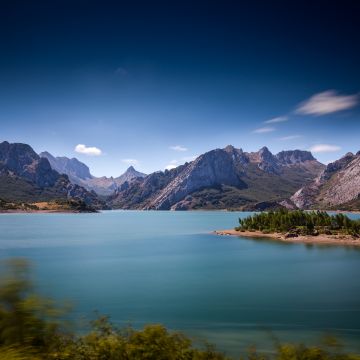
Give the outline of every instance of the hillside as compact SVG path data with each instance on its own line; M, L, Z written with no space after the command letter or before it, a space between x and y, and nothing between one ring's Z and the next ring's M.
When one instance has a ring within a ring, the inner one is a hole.
M44 158L48 159L52 168L61 174L64 174L68 176L70 181L74 184L80 185L90 191L95 191L98 195L107 196L114 194L122 184L137 177L144 177L147 175L135 170L133 166L130 166L123 174L116 178L110 177L96 177L91 174L88 166L75 158L59 157L55 157L48 152L43 152L38 155Z
M90 192L80 186L71 183L66 175L62 175L52 169L48 160L40 157L28 144L2 142L0 145L0 198L7 202L24 202L29 203L55 201L65 201L71 199L80 201L89 206L100 208L104 205L98 198L95 193Z
M313 208L330 209L334 208L339 209L347 209L356 210L360 209L360 151L357 154L349 153L340 159L332 163L328 164L324 170L314 181L298 190L290 199L295 206L302 209L311 209Z
M223 149L216 149L201 155L192 162L164 172L156 172L141 179L136 179L125 184L111 200L112 207L131 209L181 210L192 209L233 209L237 208L244 209L258 203L273 201L277 202L287 198L300 187L312 181L325 168L309 152L297 150L293 151L284 151L274 156L265 146L257 152L247 153L230 145Z

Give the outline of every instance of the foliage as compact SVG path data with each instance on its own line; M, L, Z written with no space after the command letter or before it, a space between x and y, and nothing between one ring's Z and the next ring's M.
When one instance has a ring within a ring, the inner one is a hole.
M312 211L310 212L298 210L294 211L290 211L286 209L279 209L281 210L259 213L239 220L240 226L236 229L241 231L248 230L267 232L279 232L283 233L288 232L294 232L300 234L305 234L316 235L320 233L333 234L347 234L357 236L360 232L360 220L353 220L341 213L335 215L331 215L323 211Z
M4 274L0 282L0 359L16 360L41 359L68 360L80 360L155 359L159 360L192 359L197 360L208 359L220 360L226 357L209 346L204 349L197 349L192 346L191 340L181 333L169 331L161 325L148 325L142 330L136 330L132 328L119 329L111 323L107 317L100 317L91 323L91 329L88 333L81 335L73 334L68 328L68 324L62 319L66 313L66 307L57 307L52 300L40 296L35 293L33 284L29 275L29 263L24 259L14 259L3 264L1 273Z
M16 259L7 262L1 271L5 274L0 283L0 360L143 360L224 360L228 358L210 345L206 345L204 349L198 349L193 346L191 340L182 333L170 331L161 325L149 325L140 330L136 330L131 327L118 328L110 322L108 317L102 316L91 322L91 330L83 335L78 335L70 331L66 322L60 319L65 314L64 307L60 308L49 299L38 296L34 292L34 287L29 275L29 263L23 259ZM307 347L303 345L291 345L277 344L276 353L272 358L279 360L360 360L359 356L342 353L339 349L331 350L321 347ZM269 356L257 353L255 349L248 351L247 360L267 360ZM327 342L327 347L331 346L335 347L336 343L332 340Z

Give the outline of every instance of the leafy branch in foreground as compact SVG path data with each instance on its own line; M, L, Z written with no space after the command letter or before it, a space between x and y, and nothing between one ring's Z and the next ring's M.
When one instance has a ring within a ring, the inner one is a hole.
M309 212L299 210L291 211L284 209L279 209L281 210L258 213L243 219L239 218L239 226L235 230L242 231L261 231L265 233L271 233L280 232L278 233L292 232L304 235L316 235L320 234L335 235L351 235L359 238L360 228L360 220L353 220L341 213L335 215L331 215L323 211L313 211Z
M91 323L91 330L82 335L70 331L67 323L61 319L66 313L65 307L58 308L53 301L39 296L34 292L34 288L29 275L29 263L23 259L16 259L6 262L1 271L3 275L0 284L0 360L138 360L224 360L229 358L210 345L200 349L194 347L190 339L180 332L168 331L163 325L149 325L140 330L136 330L131 327L123 328L118 328L111 323L108 317L99 317ZM360 360L360 356L345 354L338 350L327 350L321 347L307 347L303 345L289 345L277 344L275 354L269 357L254 350L249 351L245 358L249 360L265 360L269 359L284 360Z

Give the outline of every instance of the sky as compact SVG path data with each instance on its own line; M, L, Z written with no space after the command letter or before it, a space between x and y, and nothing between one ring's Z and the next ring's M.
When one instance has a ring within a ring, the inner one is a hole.
M0 141L29 143L38 153L45 150L57 156L75 157L87 164L94 176L118 176L130 165L146 173L174 167L207 151L231 144L246 151L256 151L266 145L273 153L289 149L311 150L316 158L325 163L338 159L347 152L360 151L360 1L195 1L111 1L71 0L34 1L1 0L0 23Z

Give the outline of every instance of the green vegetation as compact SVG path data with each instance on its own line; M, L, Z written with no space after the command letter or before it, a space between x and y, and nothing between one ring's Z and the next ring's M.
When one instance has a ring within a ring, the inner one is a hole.
M83 201L79 199L59 199L51 201L30 203L20 202L12 202L4 200L0 198L0 212L22 211L27 212L38 211L42 211L67 212L65 211L74 212L98 212L93 206L87 204Z
M36 205L25 203L20 202L18 203L6 201L2 199L0 199L0 211L8 211L17 210L28 211L39 210L39 209Z
M201 349L195 348L192 344L191 340L181 333L169 331L161 325L149 325L141 330L136 330L130 327L120 329L113 325L107 317L99 317L91 323L91 328L89 332L81 335L71 332L69 324L63 319L68 313L68 306L58 306L50 299L44 298L36 294L29 273L29 263L23 259L17 259L5 262L1 269L2 278L0 282L0 359L5 360L135 360L145 359L150 360L224 360L228 358L210 345L206 345ZM321 347L307 347L303 345L293 345L275 344L275 354L270 356L258 353L253 348L246 357L249 360L265 360L269 359L284 360L360 360L360 356L343 353L337 343L332 340Z
M211 346L207 346L203 349L194 348L190 339L178 332L171 332L161 325L148 325L142 330L136 330L131 327L119 329L111 323L107 317L100 317L91 323L91 329L87 334L79 335L72 332L68 323L63 320L68 311L68 306L58 306L50 299L44 298L36 294L29 275L29 263L23 259L17 259L6 262L1 269L2 278L0 284L0 359L4 360L27 359L84 360L103 360L154 359L158 360L193 359L200 360L211 359L218 360L225 359L225 356L218 352Z
M355 237L359 237L360 229L360 220L353 220L341 213L335 215L331 215L326 212L320 211L314 211L308 212L299 210L291 211L285 209L281 209L277 211L258 213L243 219L239 219L240 226L235 229L239 231L261 231L265 233L288 233L296 235L316 235L320 234L337 235L351 235Z
M61 199L66 201L66 194L61 194L61 187L62 189L61 181L59 181L52 187L46 187L42 188L36 185L32 182L20 177L14 176L0 175L0 198L6 201L13 202L23 202L30 203L38 201L51 201Z

